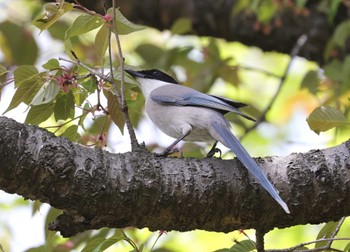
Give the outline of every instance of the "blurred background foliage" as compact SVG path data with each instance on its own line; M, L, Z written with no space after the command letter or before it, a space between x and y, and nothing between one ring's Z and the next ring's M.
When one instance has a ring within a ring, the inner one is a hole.
M233 129L253 156L280 155L338 144L349 138L350 57L344 49L350 36L350 20L339 24L324 53L326 65L320 66L304 59L274 52L266 53L257 48L210 37L200 37L193 35L183 35L191 30L191 21L181 17L169 30L161 32L151 28L134 26L125 22L121 28L127 34L120 37L126 67L141 69L158 68L168 73L184 84L201 91L234 99L251 105L244 111L258 118L276 95L276 100L257 130L246 131L253 123L227 115L233 123ZM0 112L21 122L39 125L57 134L89 146L99 146L114 152L125 152L130 150L129 141L117 102L110 87L90 76L84 77L88 71L57 59L61 57L67 59L72 58L72 49L81 61L93 68L104 67L108 73L108 56L105 52L107 46L105 29L101 18L93 22L102 22L96 29L89 28L73 30L72 25L82 13L73 10L59 18L48 30L41 31L31 23L42 13L43 5L40 1L20 0L0 1L0 71L1 89ZM47 230L47 224L60 212L38 202L31 202L0 192L0 251L19 251L25 247L29 251L80 251L88 241L115 235L115 239L126 236L139 247L149 252L160 233L136 229L88 231L69 239L63 239L59 235ZM181 233L177 232L161 233L153 251L210 251L233 246L235 242L249 238L254 239L254 230L247 230L227 234L199 231ZM160 150L172 141L156 129L143 114L143 98L134 81L126 77L126 97L132 122L135 127L139 142L144 140L150 150ZM322 225L306 225L271 231L265 237L266 248L284 248L316 239ZM274 1L265 1L264 6L256 5L257 1L241 1L231 13L252 9L263 24L268 23L276 12ZM203 144L184 143L182 149L186 156L203 157L210 147ZM16 216L25 212L33 215L36 220L30 228L25 222L18 223ZM133 248L126 240L109 248L109 251L129 251ZM350 223L347 218L339 231L339 237L349 237ZM112 50L114 68L118 69L120 65L115 45ZM18 234L27 236L34 243L15 244L22 239ZM340 250L344 249L348 242L340 241L334 244ZM334 1L329 13L330 22L334 14ZM296 1L296 7L303 8L304 1ZM291 67L285 77L284 72L292 60ZM223 148L226 159L232 155ZM312 130L318 133L339 126L317 136ZM310 115L316 108L323 108L315 114ZM115 78L120 80L120 73L116 71ZM19 233L17 229L27 230L25 234ZM44 229L43 233L32 230ZM46 11L53 7L47 4ZM33 77L28 83L28 75Z

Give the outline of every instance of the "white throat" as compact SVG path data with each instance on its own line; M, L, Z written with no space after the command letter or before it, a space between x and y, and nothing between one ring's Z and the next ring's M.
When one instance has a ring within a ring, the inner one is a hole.
M176 85L174 84L158 80L141 78L136 78L136 79L140 85L142 92L146 100L148 98L150 93L155 89L162 86L167 85Z

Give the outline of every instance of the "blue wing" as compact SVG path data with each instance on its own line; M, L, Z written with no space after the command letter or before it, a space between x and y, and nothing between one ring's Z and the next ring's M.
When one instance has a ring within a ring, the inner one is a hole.
M185 86L173 85L166 85L160 87L156 89L151 92L150 97L153 101L163 105L182 106L192 106L210 108L218 111L224 114L228 112L232 112L240 115L245 118L250 120L255 121L253 118L241 112L238 108L243 107L248 105L225 98L205 94Z

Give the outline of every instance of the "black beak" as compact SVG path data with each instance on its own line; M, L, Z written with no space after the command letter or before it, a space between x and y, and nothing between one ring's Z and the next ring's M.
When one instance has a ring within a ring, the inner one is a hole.
M140 78L144 78L145 76L144 74L137 71L132 70L128 69L125 69L125 73L126 72L130 75L135 78L140 77Z

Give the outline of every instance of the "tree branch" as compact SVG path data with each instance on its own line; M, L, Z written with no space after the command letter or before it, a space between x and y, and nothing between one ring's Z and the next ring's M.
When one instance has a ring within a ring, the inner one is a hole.
M123 227L132 226L140 228L147 227L151 230L175 230L184 231L199 229L211 231L228 232L233 230L253 228L268 231L275 227L281 228L300 224L325 222L338 219L350 214L350 202L348 198L350 191L350 141L335 147L322 150L313 150L306 153L295 153L285 157L268 157L256 159L286 201L291 211L290 216L284 213L259 184L249 177L246 170L237 159L231 160L222 160L214 158L200 160L192 158L159 158L143 150L121 154L113 154L97 148L88 148L72 142L65 138L57 137L43 129L18 123L5 117L0 117L0 188L6 192L19 194L25 198L45 202L65 212L49 227L53 230L59 230L63 236L71 236L84 230L105 227Z
M260 48L265 51L276 51L284 53L289 53L297 40L302 34L310 34L309 39L309 43L302 49L298 55L322 64L324 60L323 56L326 45L332 35L337 24L349 18L347 7L343 4L340 4L334 22L329 22L327 14L320 10L319 5L321 0L308 1L303 9L299 8L294 4L286 4L279 9L273 19L266 24L260 23L253 11L246 8L242 11L234 15L232 15L234 9L239 0L214 1L210 0L151 0L145 1L131 0L129 1L119 1L118 3L123 14L133 22L153 27L159 30L170 29L177 19L185 17L191 21L192 27L192 33L201 36L209 36L226 39L228 41L237 41L250 46L255 46ZM90 8L102 12L102 7L100 3L92 0L81 0L80 2Z

